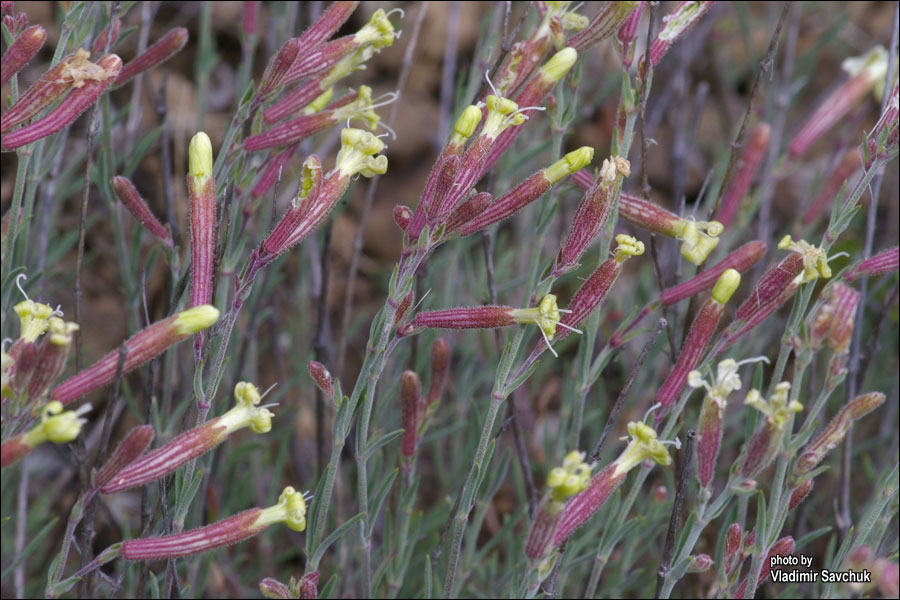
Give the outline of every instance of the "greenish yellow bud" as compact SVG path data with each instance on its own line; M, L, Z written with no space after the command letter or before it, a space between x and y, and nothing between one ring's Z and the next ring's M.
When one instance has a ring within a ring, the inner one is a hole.
M736 269L726 269L719 277L712 291L712 297L717 303L724 304L729 300L740 284L741 280L741 275Z
M190 175L201 180L204 184L206 179L212 175L213 165L212 145L209 136L204 132L198 132L190 141L188 152L189 164L189 171Z
M351 176L358 174L368 177L386 172L387 166L387 158L383 156L372 156L384 149L384 143L374 135L361 129L346 128L341 131L342 146L336 160L336 168L340 170L342 175Z
M766 417L768 422L776 429L781 430L794 414L803 410L803 405L795 400L789 400L789 394L791 387L790 382L782 382L776 385L775 392L766 403L758 391L754 389L749 392L744 401L745 405L750 406L763 413Z
M462 145L472 136L481 120L482 114L482 110L474 105L469 105L463 112L455 124L453 135L451 139L451 143L457 145Z
M559 160L543 170L546 178L552 183L556 183L565 177L574 173L588 165L592 161L594 150L589 146L583 146L565 155Z
M320 111L326 107L333 97L334 89L333 87L328 87L328 89L317 97L309 104L303 108L303 114L310 115Z
M560 503L586 489L590 484L591 467L584 461L585 453L572 450L564 459L562 467L553 468L548 475L547 485L550 490L550 497L555 502Z
M694 264L699 265L703 263L719 242L718 236L724 231L724 226L717 221L703 222L694 221L690 219L680 219L672 225L677 239L682 240L681 253L684 258Z
M546 64L539 69L539 75L546 83L551 84L559 81L565 76L575 63L577 59L577 51L573 48L567 47L557 52Z
M304 531L306 527L306 502L303 498L303 494L288 485L283 491L277 504L262 510L253 525L254 528L264 528L277 523L285 522L292 530L300 532Z
M206 329L213 325L218 319L219 315L219 311L214 307L210 305L201 305L185 310L178 314L175 322L177 335L190 335Z

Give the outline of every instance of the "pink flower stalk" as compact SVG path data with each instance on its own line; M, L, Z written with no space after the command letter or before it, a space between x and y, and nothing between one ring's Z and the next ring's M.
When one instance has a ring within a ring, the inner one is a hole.
M36 55L43 45L46 39L46 31L41 25L35 25L28 28L20 35L16 39L3 55L0 64L0 85L4 85Z
M91 50L95 54L102 54L108 51L107 48L113 48L119 36L121 25L121 20L116 16L108 26L102 30L95 40Z
M739 559L741 558L743 530L739 523L732 523L726 531L723 554L723 560L725 568L725 573L728 574L739 564Z
M157 322L140 331L124 342L127 352L122 370L123 374L128 372L157 356L168 348L197 332L208 328L217 321L220 312L211 306L199 306L187 310ZM52 390L50 398L66 404L114 381L117 368L119 349L109 353L94 364L61 383Z
M2 139L3 148L11 150L54 134L70 124L88 108L97 101L112 83L122 67L122 61L118 56L111 54L100 59L94 66L99 67L100 71L91 74L84 78L81 74L75 75L75 83L70 85L74 88L67 98L45 117L13 132L5 134Z
M688 332L677 360L658 393L656 400L664 408L671 406L677 399L688 380L689 373L695 369L703 355L724 311L724 307L740 284L741 276L739 272L733 269L728 269L719 277L708 300L700 308ZM661 419L665 411L661 411L656 414L657 424Z
M284 96L281 100L263 110L263 119L264 123L274 123L309 106L318 98L329 93L327 88L322 88L322 79L312 79L298 87Z
M14 393L24 392L30 400L40 400L64 370L69 356L73 334L78 328L77 324L64 322L60 317L50 317L48 321L49 329L36 341L19 344L12 373L12 388Z
M809 324L810 346L815 350L820 349L823 343L827 343L834 353L840 355L848 353L858 303L860 296L859 292L848 286L841 283L835 283L828 287L823 295L823 302L813 315Z
M88 403L73 411L64 411L63 405L58 402L50 402L40 408L40 422L31 429L7 440L0 445L0 467L5 468L23 458L35 449L38 445L49 442L61 444L73 441L80 433L83 426L87 421L80 416L92 409Z
M719 221L695 221L691 218L682 218L653 203L622 192L619 198L619 214L629 221L641 227L682 241L681 254L687 260L697 265L702 264L719 243L719 236L725 228Z
M612 347L617 347L624 343L626 335L636 327L646 315L662 306L670 306L704 291L711 289L722 274L729 269L734 269L743 274L757 263L765 253L766 244L756 239L735 250L718 263L686 281L663 291L658 299L645 306L632 322L622 329L616 331L610 338L608 344Z
M757 583L757 586L762 584L765 580L769 578L771 571L771 559L776 556L785 556L790 555L794 552L795 544L793 537L789 536L780 539L773 544L763 562ZM739 587L734 597L737 598L744 598L746 593L746 589L748 582L746 577Z
M251 214L261 198L269 192L278 180L284 169L294 156L298 149L298 145L292 145L278 151L272 151L266 161L260 178L251 190L251 195L255 201L252 206L245 207L245 214Z
M179 27L171 30L145 51L124 66L115 81L117 86L123 85L139 74L167 61L185 46L189 38L187 28Z
M259 89L257 95L260 100L264 99L277 90L291 66L296 59L302 46L301 38L291 38L283 44L279 50L272 58L268 64L262 76Z
M121 548L121 556L128 560L152 560L166 558L176 558L205 552L219 547L233 544L253 536L274 524L284 522L295 531L303 531L306 526L306 503L302 495L289 486L284 489L277 504L267 508L252 508L219 522L186 532L153 538L140 538L123 542Z
M765 417L747 443L738 471L743 480L738 486L750 484L754 478L772 462L780 451L782 439L787 426L792 422L793 414L802 410L803 406L799 401L789 399L791 384L787 382L782 382L776 385L774 394L766 402L757 390L750 390L743 403L761 412Z
M833 205L838 194L843 186L862 166L862 159L858 148L853 148L846 153L838 164L806 211L803 216L803 224L809 225L815 222L829 206Z
M872 392L858 396L846 404L818 436L815 440L806 446L801 452L794 469L794 476L801 476L811 470L822 461L829 452L842 442L853 422L863 417L882 405L885 400L885 394L878 392Z
M258 33L257 27L259 14L260 2L256 1L244 1L242 4L242 27L244 35L248 37Z
M89 79L105 80L110 77L105 70L88 60L89 54L86 50L79 49L76 53L63 58L57 65L48 71L20 97L16 103L0 116L0 130L5 132L35 116L49 105L75 87L81 87Z
M622 58L622 63L626 70L630 68L633 60L634 50L633 42L637 37L637 31L646 2L640 1L621 26L616 36L620 46L620 55Z
M328 109L312 114L303 115L276 125L268 130L247 138L244 143L244 148L249 151L254 151L291 145L303 140L339 123L350 120L363 120L371 131L378 125L379 117L373 108L372 91L368 86L361 86L357 93L349 93L330 105Z
M433 411L439 401L446 383L449 370L451 350L449 344L446 339L441 337L435 340L432 345L431 352L430 381L429 389L426 398L426 404L430 412Z
M426 410L425 401L421 393L421 382L415 371L405 370L401 376L400 390L401 404L401 420L404 430L401 442L401 467L405 473L410 471L420 437L421 428L424 423Z
M578 58L578 52L573 48L567 47L557 52L526 81L513 99L517 105L523 109L530 107L537 107L541 105L554 86L567 74ZM513 127L501 132L490 148L480 166L478 176L479 180L514 142L519 133L521 128Z
M630 163L623 158L617 156L604 160L599 177L595 183L585 194L577 210L567 238L549 275L556 278L578 266L581 256L600 231L605 225L620 191L625 177L630 176Z
M282 218L269 235L253 253L251 269L246 276L250 281L258 270L301 241L325 219L345 192L352 177L358 174L368 177L387 172L387 157L378 154L384 147L384 143L372 134L358 129L344 128L341 133L341 149L337 155L335 168L323 176L321 163L315 155L310 156L303 164L300 184L297 195Z
M861 278L876 275L897 271L900 264L900 247L894 246L859 262L848 269L845 273L843 277L846 281L851 282Z
M558 181L591 161L593 156L593 149L585 146L567 154L554 164L532 175L517 186L497 199L470 220L461 225L458 230L461 235L467 236L510 217L545 193ZM579 209L583 220L602 218L603 207L593 210L588 206ZM590 199L602 204L602 192L599 185L598 190ZM573 244L582 243L586 244L590 241L581 239L588 234L584 232ZM614 179L621 179L616 174ZM586 214L593 212L593 216ZM583 204L591 202L587 200Z
M147 230L161 241L171 250L174 246L170 230L161 223L151 211L133 184L128 178L121 176L116 176L111 179L111 186L116 196L128 210Z
M814 486L814 478L810 478L792 490L788 510L792 511L804 501L811 492Z
M680 3L675 9L663 18L663 26L651 45L648 53L651 65L656 66L667 52L671 45L680 39L688 29L698 22L712 6L714 2L685 1ZM646 60L646 56L642 59L642 63Z
M566 45L573 48L580 53L611 35L618 32L633 21L632 16L637 13L639 19L643 6L643 2L612 2L606 4L582 31L572 36L566 41Z
M255 386L247 382L239 382L235 387L234 393L236 406L224 414L181 434L169 442L130 464L117 473L112 480L101 487L102 494L110 494L148 483L172 473L184 464L204 454L223 442L234 432L247 427L257 434L266 433L271 430L271 419L273 415L266 406L258 406L262 398Z
M592 477L590 486L566 503L564 510L553 537L553 547L558 546L589 519L621 484L630 470L646 460L651 460L663 466L671 465L672 460L665 446L666 443L674 443L677 448L681 445L677 442L659 442L655 429L641 422L630 422L628 426L629 442L627 447L617 459Z
M143 425L132 428L121 441L101 469L93 475L91 487L96 490L105 486L123 469L140 457L149 446L154 437L154 431L151 425Z
M834 91L813 114L789 144L787 153L794 158L799 157L820 137L843 119L854 106L870 91L885 80L888 56L886 50L882 46L877 46L862 56L846 59L842 66L844 70L851 74L850 78Z
M334 379L332 375L322 363L315 361L308 362L308 371L315 384L327 398L333 398L335 390L334 383Z
M728 227L741 205L758 171L760 165L768 147L770 136L770 126L762 122L757 124L750 133L734 177L724 197L719 211L716 218L724 227Z

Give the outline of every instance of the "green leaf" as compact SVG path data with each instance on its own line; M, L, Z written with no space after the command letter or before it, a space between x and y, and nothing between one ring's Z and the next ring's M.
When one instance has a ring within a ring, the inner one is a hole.
M343 523L322 541L316 549L310 560L311 564L319 564L327 549L358 523L361 522L365 513L358 513Z
M4 580L10 573L33 553L43 539L50 531L57 520L57 517L53 517L33 538L25 547L22 551L9 566L4 570L0 576L0 581Z

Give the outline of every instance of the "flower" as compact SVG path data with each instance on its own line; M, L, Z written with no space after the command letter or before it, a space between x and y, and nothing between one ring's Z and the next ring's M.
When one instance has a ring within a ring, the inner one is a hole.
M109 494L131 488L161 478L225 441L231 433L247 427L256 434L268 433L271 429L271 421L273 414L267 409L272 405L258 406L262 398L255 386L247 382L240 382L235 386L234 393L236 403L234 407L222 415L181 434L169 442L123 468L112 480L101 488L102 493Z
M0 458L0 466L7 467L21 459L39 445L49 441L57 444L70 442L79 435L86 419L81 418L83 414L91 410L91 404L86 404L73 411L64 411L63 404L57 401L51 401L40 409L40 423L31 429L8 440L2 444L2 458Z
M30 61L42 47L47 35L46 31L41 25L33 25L22 32L8 48L2 57L2 66L0 66L0 86L5 85L7 81Z
M288 485L283 491L277 504L267 508L256 508L250 509L222 521L186 532L153 538L143 538L128 540L122 543L121 554L126 560L151 560L163 558L175 558L205 552L221 546L232 544L257 534L272 525L283 522L294 531L302 532L306 526L306 513L307 507L304 496Z
M124 374L157 356L170 346L183 340L193 334L211 326L218 320L219 311L212 306L206 305L192 308L157 322L140 331L124 342L126 349L126 355L122 370ZM62 382L51 391L51 399L66 404L112 382L117 370L119 351L114 350L103 357L94 364Z
M117 87L125 84L137 75L166 61L179 52L186 44L189 38L188 30L182 27L178 27L169 31L155 43L142 53L124 66L115 81Z

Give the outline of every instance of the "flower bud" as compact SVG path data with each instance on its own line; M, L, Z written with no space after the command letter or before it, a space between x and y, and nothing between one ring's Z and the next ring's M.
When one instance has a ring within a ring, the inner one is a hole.
M562 466L551 469L547 479L547 492L536 509L525 544L525 554L532 566L541 562L552 552L555 531L563 513L565 502L571 497L585 490L589 485L591 468L584 460L585 452L572 451L564 459Z
M424 421L424 401L421 394L421 382L415 371L405 370L401 376L400 390L401 402L401 419L404 430L401 443L401 452L404 457L404 470L408 470L412 458L415 454L417 445L419 440L420 428Z
M439 401L447 380L450 362L450 346L446 339L441 337L436 340L432 345L431 354L431 360L430 383L426 402L429 408L433 410Z
M869 258L863 260L854 265L847 270L844 275L844 279L849 282L854 281L859 278L882 274L898 270L898 264L900 264L900 247L897 246L887 249Z
M566 41L566 45L581 52L613 34L629 21L631 16L636 12L640 15L641 2L611 2L603 6L598 14L578 33L572 36Z
M812 490L814 486L814 479L810 478L792 490L788 510L792 511L805 500Z
M41 25L33 25L20 34L2 56L0 63L0 86L4 85L36 55L43 45L46 38L46 31Z
M757 172L768 147L771 129L768 124L761 122L756 125L750 133L742 155L737 167L737 171L724 197L716 218L724 227L728 227L741 205Z
M617 156L604 160L599 177L595 183L585 194L577 210L568 236L551 273L551 277L557 277L575 267L588 246L605 225L625 178L631 173L629 161Z
M315 571L304 575L298 583L297 588L297 598L305 600L316 600L318 591L317 586L319 578L319 572Z
M833 92L813 114L789 144L788 150L790 157L800 157L822 135L843 119L852 108L871 90L877 85L883 85L887 69L888 54L884 47L876 46L863 56L845 59L842 67L852 76Z
M187 28L178 27L171 30L145 51L124 66L115 81L117 87L125 84L137 75L166 61L179 52L186 44L189 38Z
M793 418L793 414L803 410L803 405L795 400L790 401L788 396L791 386L790 382L782 382L776 385L774 394L766 402L757 390L751 390L745 398L744 404L760 411L765 415L765 420L760 424L747 444L742 461L739 468L739 473L745 482L753 479L772 462L780 450L786 424Z
M703 573L709 571L715 561L707 554L690 555L690 562L687 568L687 573Z
M456 122L454 128L449 144L455 146L462 146L471 138L482 118L482 110L474 105L469 105L462 113Z
M173 248L173 242L170 231L164 227L151 211L131 181L124 176L116 176L111 179L111 186L116 196L126 208L149 232L160 240L169 248Z
M94 474L92 487L96 489L101 488L111 481L122 469L126 467L139 457L150 445L154 436L154 431L151 425L143 425L131 429L122 440L100 470Z
M118 38L121 26L121 20L116 16L101 32L96 38L92 47L93 54L102 54L113 48Z
M265 70L261 79L258 97L264 99L273 93L281 83L291 66L295 61L301 48L301 42L300 38L291 38L285 42L276 54L272 57Z
M885 394L878 392L873 392L858 396L844 406L817 438L802 450L795 466L794 475L799 476L808 472L821 462L825 455L841 443L854 421L873 411L885 402Z
M555 53L553 57L538 70L539 77L545 84L552 85L561 80L569 71L575 63L578 57L577 49L572 47L567 47Z
M259 586L260 591L265 598L290 600L295 598L288 586L272 578L268 577L260 581Z
M308 371L315 384L327 398L334 398L334 378L322 363L315 361L308 362Z
M739 523L732 523L726 531L723 554L723 560L725 568L725 573L729 574L738 563L741 557L743 529Z

